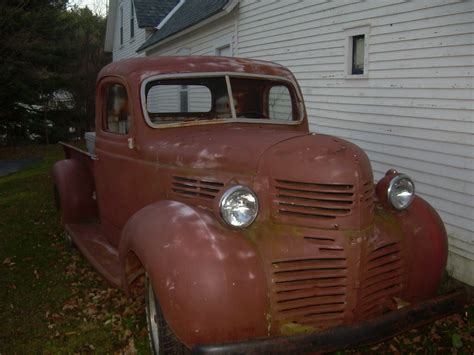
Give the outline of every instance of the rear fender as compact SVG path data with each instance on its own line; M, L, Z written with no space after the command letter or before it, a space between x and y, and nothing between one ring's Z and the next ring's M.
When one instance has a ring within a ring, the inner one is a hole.
M150 277L165 317L177 336L188 346L198 343L223 342L267 335L268 292L262 262L255 246L245 238L241 232L223 227L209 212L174 201L160 201L144 208L135 214L125 226L121 240L120 251L121 262L124 266L131 255L138 258ZM128 278L124 271L124 283Z
M95 190L93 177L90 172L87 166L75 159L67 159L56 162L53 166L51 173L54 183L56 202L62 213L62 224L77 223L82 223L93 220L97 220L98 216L97 204L93 197Z

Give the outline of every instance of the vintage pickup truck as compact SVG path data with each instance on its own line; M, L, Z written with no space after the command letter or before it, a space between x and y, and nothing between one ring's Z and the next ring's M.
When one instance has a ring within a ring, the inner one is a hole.
M392 169L375 186L371 165L367 156L358 146L339 138L310 132L302 94L294 77L288 69L273 63L246 59L218 57L161 57L132 59L111 63L100 72L97 83L96 133L88 153L64 143L66 159L57 162L52 169L56 201L62 212L62 222L71 240L106 280L127 292L139 275L146 273L147 318L152 348L155 353L184 353L191 350L200 353L297 353L348 346L386 336L454 310L459 302L455 296L435 296L447 259L447 237L441 219L432 207L415 193L414 181Z

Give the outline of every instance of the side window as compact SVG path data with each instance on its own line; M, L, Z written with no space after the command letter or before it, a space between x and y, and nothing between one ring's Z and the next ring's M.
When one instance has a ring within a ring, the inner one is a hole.
M128 134L130 127L130 123L131 119L127 94L125 87L119 84L113 84L106 87L106 93L105 91L106 99L105 122L105 130L112 133L121 134Z
M285 121L291 121L293 118L292 102L291 95L287 87L282 85L274 86L269 90L268 105L268 111L270 119Z

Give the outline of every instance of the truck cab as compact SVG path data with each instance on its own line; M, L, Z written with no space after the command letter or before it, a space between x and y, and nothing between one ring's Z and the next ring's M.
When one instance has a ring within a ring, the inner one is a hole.
M145 272L147 283L147 315L152 349L159 354L167 343L177 353L185 352L199 345L242 342L271 337L290 338L300 334L317 334L337 327L353 325L394 312L403 305L416 305L434 297L446 264L447 242L444 226L435 210L415 193L415 184L409 177L392 169L376 184L368 157L358 146L342 139L310 131L302 93L294 76L288 69L273 63L248 59L217 57L161 57L128 59L110 64L100 72L97 83L96 133L88 136L88 153L64 143L66 159L57 162L52 171L55 193L65 229L77 247L107 281L127 292L135 279Z

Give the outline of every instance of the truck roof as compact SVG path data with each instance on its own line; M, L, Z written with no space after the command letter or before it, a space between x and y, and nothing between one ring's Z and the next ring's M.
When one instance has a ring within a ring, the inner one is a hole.
M108 75L117 75L131 79L134 77L141 80L152 75L167 74L222 72L246 73L277 76L293 80L295 80L293 74L286 68L278 64L272 62L257 60L232 57L212 56L167 56L165 57L147 57L126 59L111 63L104 67L100 72L97 79L99 80Z

